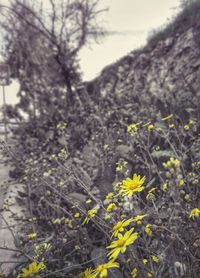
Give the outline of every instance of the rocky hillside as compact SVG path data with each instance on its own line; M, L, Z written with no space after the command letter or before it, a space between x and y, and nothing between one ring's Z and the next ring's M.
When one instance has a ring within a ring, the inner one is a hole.
M164 100L169 103L171 98L175 98L184 106L185 99L191 102L191 106L198 104L194 101L200 94L199 86L200 80L199 76L200 70L200 25L191 27L182 33L176 33L164 40L159 40L154 47L150 46L139 50L134 51L120 60L116 63L105 68L99 77L87 84L87 89L90 95L95 98L105 99L111 97L116 98L116 102L121 103L126 96L138 97L138 102L140 102L143 97L147 103L149 99L154 102L159 104L159 100ZM158 107L163 115L165 112L164 107Z

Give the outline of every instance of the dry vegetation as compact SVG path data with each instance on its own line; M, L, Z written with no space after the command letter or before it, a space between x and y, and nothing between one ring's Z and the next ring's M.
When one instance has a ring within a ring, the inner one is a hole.
M133 93L127 91L119 102L114 92L99 100L94 89L90 94L85 87L82 95L77 92L72 104L67 109L63 102L53 98L43 103L41 110L45 107L45 112L37 117L30 118L29 122L20 126L15 132L18 142L17 146L11 153L15 167L12 176L19 177L26 186L26 192L20 194L18 201L22 202L27 206L29 213L19 234L19 249L25 256L24 263L18 265L12 275L19 277L82 277L86 278L103 277L119 278L174 277L192 277L196 278L200 276L200 240L199 236L200 214L200 126L199 95L193 92L192 102L188 94L188 87L183 83L186 93L179 98L172 95L158 97L159 101L155 101L155 96L143 95L138 92ZM54 83L52 91L53 96L62 96L62 86ZM49 96L50 88L44 92ZM193 5L199 5L198 1Z

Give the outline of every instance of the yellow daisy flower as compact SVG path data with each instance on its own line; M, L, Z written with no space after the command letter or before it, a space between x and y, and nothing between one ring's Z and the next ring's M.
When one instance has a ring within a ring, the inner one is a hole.
M137 232L133 233L134 229L135 228L132 228L123 235L119 233L118 236L118 240L112 242L111 245L107 246L107 248L114 249L108 253L109 260L110 259L116 259L120 253L124 253L126 250L127 246L133 244L138 237L138 233Z
M81 277L84 278L96 278L97 274L96 274L95 270L92 269L92 268L88 268L83 272L81 273Z
M128 195L130 197L137 192L144 190L144 186L142 186L145 181L146 178L144 177L141 178L141 176L134 173L133 178L134 179L128 178L127 179L122 181L121 189L119 193L123 195L124 196Z
M98 275L99 275L100 278L108 277L108 269L111 268L119 268L119 263L118 263L113 260L112 260L107 263L100 265L96 268L95 274Z
M133 219L131 218L126 220L125 219L121 221L120 221L114 226L112 235L116 237L117 236L119 235L117 234L124 231L124 227L128 226L132 221L133 223Z
M193 208L195 209L192 209L189 217L193 219L196 218L198 218L200 215L200 210L197 208Z
M21 278L32 277L31 275L38 273L42 270L45 269L45 266L43 262L37 263L38 262L33 262L30 264L29 265L28 269L22 268L22 273L17 276L17 278ZM35 277L37 277L36 275ZM39 275L38 277L40 277Z

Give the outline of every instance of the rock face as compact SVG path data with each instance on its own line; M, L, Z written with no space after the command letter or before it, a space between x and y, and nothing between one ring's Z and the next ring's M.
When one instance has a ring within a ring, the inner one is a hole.
M199 76L200 72L200 43L199 39L200 33L200 27L194 26L196 27L191 27L183 33L177 33L173 36L157 42L156 47L146 47L142 50L133 51L116 63L105 68L100 76L91 82L87 84L88 93L92 96L97 99L98 96L104 99L110 95L112 95L116 98L118 102L122 101L125 95L135 95L144 96L148 100L151 96L155 101L158 99L163 99L167 96L169 102L171 94L184 103L184 99L187 92L187 97L192 102L194 97L200 95L200 80Z

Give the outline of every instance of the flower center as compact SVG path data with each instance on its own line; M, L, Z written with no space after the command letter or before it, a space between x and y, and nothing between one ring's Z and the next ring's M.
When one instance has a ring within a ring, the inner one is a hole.
M97 268L97 272L100 273L105 269L106 269L106 266L104 265L99 265Z
M129 186L130 189L133 190L140 186L139 182L135 181L132 181Z
M117 247L123 247L126 241L123 239L121 239L117 241Z

